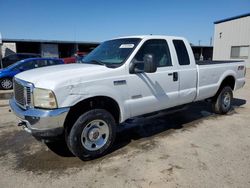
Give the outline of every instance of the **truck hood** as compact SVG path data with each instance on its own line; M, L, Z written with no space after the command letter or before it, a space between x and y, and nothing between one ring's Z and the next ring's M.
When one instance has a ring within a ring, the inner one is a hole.
M106 73L113 70L113 69L105 67L106 66L91 64L63 64L65 65L48 66L50 67L39 68L23 72L16 75L15 77L22 80L32 83L37 87L48 88L52 89L57 86L56 85L60 83L64 83L65 84L70 82L73 84L86 81L86 79L91 79L95 77L98 78L98 74L99 75L104 72Z

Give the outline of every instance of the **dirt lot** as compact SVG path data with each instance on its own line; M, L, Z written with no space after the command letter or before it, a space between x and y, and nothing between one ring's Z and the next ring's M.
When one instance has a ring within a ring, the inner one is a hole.
M234 108L230 114L225 116L219 116L212 113L208 104L202 102L191 105L187 110L168 115L161 114L146 118L138 118L130 122L125 124L119 128L118 138L113 152L99 159L88 162L83 162L75 157L60 157L51 152L41 143L37 141L28 134L16 126L16 119L12 113L8 112L8 107L4 101L0 102L0 188L13 187L37 188L42 187L123 187L199 187L250 187L250 125L249 121L250 113L250 106L248 102L250 99L250 74L248 74L247 80L247 84L244 88L235 93Z

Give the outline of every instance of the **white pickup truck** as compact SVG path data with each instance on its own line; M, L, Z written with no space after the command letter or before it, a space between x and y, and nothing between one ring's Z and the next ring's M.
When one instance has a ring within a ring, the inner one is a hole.
M78 64L62 65L35 69L18 74L14 79L14 97L10 101L11 110L21 119L19 125L36 138L45 142L52 151L59 153L63 150L68 151L83 160L89 160L105 154L111 147L115 139L117 125L133 117L163 110L197 101L208 99L212 102L215 113L224 114L230 110L233 96L232 91L243 87L245 83L246 66L244 62L195 62L192 50L187 40L179 37L148 35L150 36L136 36L117 38L102 43Z

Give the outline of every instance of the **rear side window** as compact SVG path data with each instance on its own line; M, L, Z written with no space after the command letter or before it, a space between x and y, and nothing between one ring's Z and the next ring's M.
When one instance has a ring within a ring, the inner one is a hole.
M185 45L183 41L181 40L173 40L173 43L177 54L178 60L180 65L189 65L190 63L190 61L188 53Z

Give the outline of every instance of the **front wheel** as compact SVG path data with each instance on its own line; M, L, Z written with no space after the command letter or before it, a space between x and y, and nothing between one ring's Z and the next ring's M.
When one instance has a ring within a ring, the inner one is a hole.
M67 136L67 142L70 149L74 155L78 157L82 160L88 160L96 158L101 156L108 152L112 145L115 139L116 131L116 124L114 119L112 115L107 111L103 109L95 109L87 112L81 115L75 123Z
M231 108L232 103L233 95L232 89L229 87L227 86L225 87L221 90L219 94L215 99L212 104L214 112L218 114L225 114L229 112Z
M8 90L13 88L13 84L12 79L8 78L4 78L0 80L0 85L1 89Z

